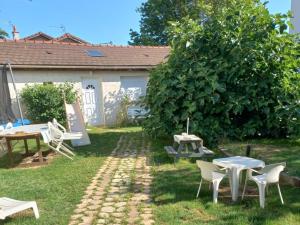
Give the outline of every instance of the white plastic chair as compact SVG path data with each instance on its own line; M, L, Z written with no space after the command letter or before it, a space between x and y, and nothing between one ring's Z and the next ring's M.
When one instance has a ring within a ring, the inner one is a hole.
M5 197L1 197L3 198L0 198L0 219L4 220L7 217L13 214L32 208L36 219L40 218L39 217L39 213L36 202L34 201L22 201L16 200L9 198Z
M65 146L63 144L63 139L60 137L63 135L61 131L54 127L50 121L48 124L48 129L42 130L41 132L43 139L44 143L48 144L49 148L62 155L72 160L74 159L71 157L76 155L69 149Z
M55 127L62 131L64 135L63 136L64 140L70 140L81 139L83 135L81 132L67 132L66 128L59 123L58 122L55 118L54 118L52 122L54 126Z
M83 136L84 135L80 132L67 132L66 128L59 123L58 122L55 118L54 118L52 122L53 126L60 130L63 134L62 138L64 139L62 140L77 140L82 138ZM71 150L74 150L74 148L73 148L69 145L65 143L63 143L64 146Z
M217 203L218 193L219 185L222 180L227 174L226 172L224 173L225 168L223 169L221 169L217 166L209 162L204 161L200 160L197 160L196 162L201 172L201 179L198 190L196 198L198 198L201 188L203 179L204 180L207 181L213 184L213 202L216 203Z
M284 204L283 198L281 192L279 182L280 173L283 171L286 166L285 162L281 163L279 163L268 165L261 169L257 171L252 169L248 170L247 173L245 181L244 190L243 189L242 200L244 197L248 179L249 180L251 180L257 183L259 191L259 195L260 205L261 208L264 208L265 204L265 190L267 185L270 184L276 184L278 189L279 194L281 201L282 204ZM252 172L259 174L259 175L254 176L253 177Z

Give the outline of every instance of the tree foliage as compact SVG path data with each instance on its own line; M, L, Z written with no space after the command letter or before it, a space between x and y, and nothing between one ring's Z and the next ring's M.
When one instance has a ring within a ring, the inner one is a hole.
M217 14L204 21L187 19L181 22L174 23L170 35L172 39L172 49L167 63L162 64L151 72L145 103L150 110L150 116L144 125L145 129L152 134L170 134L184 131L187 117L191 118L191 131L203 137L211 144L224 137L242 138L255 136L268 137L284 137L296 133L300 126L300 77L298 72L299 64L299 43L296 36L291 35L286 32L288 15L271 15L264 4L257 0L232 0L230 4Z
M168 29L170 25L170 22L180 21L187 16L194 19L205 16L204 13L211 15L220 10L226 5L229 0L149 0L143 4L137 11L141 14L140 27L140 32L135 31L131 29L130 34L131 40L128 44L135 45L165 45L169 44L168 33Z
M59 85L47 84L36 84L31 86L27 86L22 90L21 95L22 100L26 107L26 115L33 121L39 123L43 123L54 120L52 118L56 118L60 123L65 124L66 120L65 108L64 103L64 99L66 99L66 102L71 104L75 102L77 96L77 92L74 89L73 85L69 83Z
M3 30L0 28L0 39L4 39L8 37L8 33Z

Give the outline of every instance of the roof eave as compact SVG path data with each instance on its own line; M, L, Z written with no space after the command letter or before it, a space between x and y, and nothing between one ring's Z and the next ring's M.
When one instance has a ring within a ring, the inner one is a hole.
M108 65L103 66L99 66L81 65L19 65L15 64L11 66L15 69L68 69L73 70L77 69L82 70L149 70L153 69L156 65L124 65L126 66L121 65L117 65L107 66Z

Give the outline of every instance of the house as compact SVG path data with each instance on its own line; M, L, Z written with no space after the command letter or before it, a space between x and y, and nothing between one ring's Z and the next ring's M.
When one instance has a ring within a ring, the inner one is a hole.
M300 1L298 0L292 0L291 3L291 10L293 17L291 20L292 23L294 27L294 29L290 29L290 33L295 34L295 33L299 33L300 31Z
M20 39L14 27L13 36L15 40L0 40L0 64L4 64L9 61L13 69L16 82L16 86L19 91L26 85L49 82L57 83L72 82L82 97L83 112L86 121L92 125L110 125L115 123L117 113L119 104L125 94L129 95L133 101L145 93L150 70L166 59L169 53L169 47L124 46L106 45L93 45L71 34L65 34L57 38L54 38L42 32ZM15 93L11 90L11 98L15 99ZM12 87L12 83L8 84Z

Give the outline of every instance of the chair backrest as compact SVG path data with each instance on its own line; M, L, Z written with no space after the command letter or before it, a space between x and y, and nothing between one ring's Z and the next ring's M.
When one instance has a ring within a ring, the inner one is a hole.
M279 182L279 178L280 174L284 169L286 167L286 163L284 162L280 163L272 164L266 166L262 169L260 171L261 173L266 174L266 181L269 183L275 183Z
M61 131L65 133L66 132L66 128L59 123L58 122L54 117L52 123L56 128L57 128L61 130Z
M48 126L49 134L51 140L56 140L56 141L64 139L63 138L63 132L56 127L50 122L48 122Z
M201 171L201 174L202 178L208 181L212 181L213 177L212 179L213 172L219 170L218 166L213 164L213 163L205 161L199 160L196 161L197 165Z

